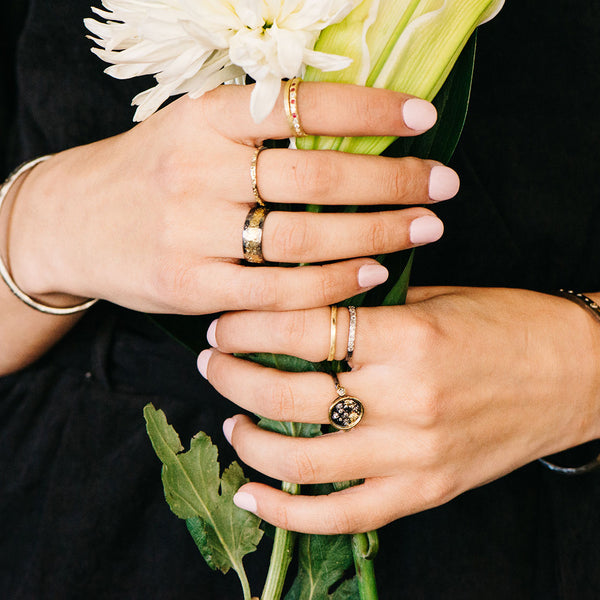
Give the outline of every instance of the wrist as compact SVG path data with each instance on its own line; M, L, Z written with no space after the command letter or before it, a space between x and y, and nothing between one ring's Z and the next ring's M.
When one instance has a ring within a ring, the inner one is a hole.
M572 302L573 308L579 308L579 329L573 331L580 331L584 334L580 338L583 344L578 354L581 360L581 375L589 374L589 396L585 423L582 428L583 438L581 444L593 440L600 439L600 312L589 306L581 305L577 306ZM583 294L600 306L600 292L584 293Z
M67 271L67 265L59 258L64 237L61 222L64 211L57 203L52 193L57 187L51 178L54 171L54 161L58 158L53 156L52 160L42 162L21 175L15 183L7 196L2 216L3 258L16 284L25 294L42 303L54 306L68 306L79 303L81 299L78 295L67 292L63 279Z

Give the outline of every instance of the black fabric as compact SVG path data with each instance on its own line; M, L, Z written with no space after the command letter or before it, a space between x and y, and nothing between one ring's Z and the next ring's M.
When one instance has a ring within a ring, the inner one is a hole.
M94 308L73 332L34 366L0 381L0 533L0 596L16 600L44 598L161 599L191 597L219 599L240 598L235 575L213 575L197 552L182 522L172 515L162 497L160 467L145 436L141 411L148 400L163 408L185 441L200 428L210 433L228 462L233 456L221 434L220 423L236 409L214 393L196 372L193 357L140 315L105 305ZM470 118L454 162L464 183L458 199L435 207L447 226L443 241L418 251L413 281L420 284L496 285L543 289L567 286L587 291L600 290L600 198L597 182L599 124L597 115L600 6L557 0L546 6L532 0L510 1L496 21L481 28ZM600 510L600 476L563 478L533 463L498 481L467 493L443 507L397 521L383 530L377 569L382 599L588 599L600 597ZM27 158L100 139L131 127L130 98L148 82L112 80L102 73L103 64L90 53L81 19L90 15L88 0L32 0L19 40L17 70L18 89L2 90L3 107L19 106L15 124L18 143L10 152L9 167ZM263 577L265 555L260 553L248 560L255 583Z

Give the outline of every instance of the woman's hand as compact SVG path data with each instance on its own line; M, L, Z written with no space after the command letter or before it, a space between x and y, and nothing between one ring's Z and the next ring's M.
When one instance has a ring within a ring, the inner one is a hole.
M340 375L341 384L364 403L365 417L352 431L330 433L314 439L291 438L259 429L248 416L239 415L225 422L224 430L243 462L276 479L304 484L366 479L362 485L323 497L292 496L259 483L243 485L235 502L281 528L323 534L360 532L376 528L400 517L437 506L465 491L495 479L539 457L600 437L600 327L587 312L565 299L522 290L465 288L414 288L405 307L358 308L355 352L351 361L352 371ZM295 355L311 361L324 361L329 349L329 308L283 313L230 313L219 318L209 330L209 341L219 349L202 352L198 368L219 391L242 408L275 420L327 424L329 407L337 396L331 376L320 373L285 373L230 356L234 352L269 352ZM336 360L345 358L348 329L348 311L340 308Z
M287 138L290 133L281 98L268 120L257 126L249 115L250 86L222 86L196 101L183 97L125 134L64 152L37 167L24 182L14 206L10 242L10 264L16 280L24 291L51 304L55 294L102 298L140 311L191 314L237 309L280 310L321 306L347 298L386 280L387 272L368 257L434 241L442 235L442 223L425 207L360 214L315 214L272 211L264 225L263 250L266 261L296 263L353 260L294 269L241 266L243 224L254 199L250 179L250 164L256 148L264 139ZM258 189L266 202L334 204L424 204L453 197L459 188L456 173L432 161L361 156L332 152L273 150L262 151L258 164ZM388 91L340 85L304 83L299 88L299 107L304 128L310 133L329 135L417 135L434 125L435 109L427 102Z

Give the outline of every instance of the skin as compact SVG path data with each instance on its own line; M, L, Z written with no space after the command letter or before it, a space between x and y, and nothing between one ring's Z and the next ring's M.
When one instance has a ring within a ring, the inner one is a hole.
M225 422L224 430L243 462L276 479L305 484L365 478L365 484L326 496L292 496L254 481L242 487L237 502L276 526L302 532L329 534L367 532L401 517L443 504L465 491L494 480L535 459L600 437L600 328L591 314L566 299L517 289L449 288L414 288L405 307L358 308L356 345L350 372L339 375L347 392L361 399L365 407L365 418L352 431L331 433L315 439L291 438L259 429L250 417L240 414ZM202 352L198 366L217 390L242 408L275 420L324 423L335 392L331 376L319 373L292 374L270 369L231 356L232 352L268 352L291 354L313 361L325 360L329 349L329 308L274 314L251 312L226 314L218 319L211 341L219 348ZM348 330L348 312L340 309L336 359L344 359Z
M254 204L248 169L255 150L265 139L283 139L291 135L281 98L271 115L261 125L253 122L249 113L251 86L221 86L196 101L183 97L122 135L59 153L24 176L13 189L2 212L3 254L20 289L39 300L54 306L75 305L85 298L101 298L138 311L183 314L198 314L247 309L279 311L325 306L373 287L388 275L384 272L373 282L374 260L366 257L422 244L425 240L411 241L411 227L416 219L433 214L427 208L417 207L356 214L313 214L272 211L264 225L263 251L266 261L329 264L297 268L242 266L241 232L248 209ZM261 152L258 169L259 190L266 202L346 204L351 196L355 204L373 205L428 204L430 175L439 162L349 155L335 152L307 152L281 149ZM403 121L409 96L388 91L332 84L301 84L299 95L303 127L309 134L415 136L428 128L411 128ZM34 361L74 325L79 317L44 316L23 305L0 285L0 376L19 369ZM365 266L372 269L365 282Z

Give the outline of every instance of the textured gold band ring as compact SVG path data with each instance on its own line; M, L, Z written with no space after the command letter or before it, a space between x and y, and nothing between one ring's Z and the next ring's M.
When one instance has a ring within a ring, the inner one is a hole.
M284 90L284 107L290 128L294 137L304 137L307 135L301 126L298 109L298 89L302 79L297 77L287 81Z
M256 201L259 205L264 205L264 201L260 195L258 188L257 175L257 171L258 159L261 152L267 148L264 145L257 148L254 153L251 161L250 174L253 194Z
M245 262L256 264L264 264L264 260L262 250L262 243L264 223L267 216L270 211L266 206L258 204L251 208L247 215L244 225L242 238L243 242L243 254Z
M331 405L329 409L329 420L331 425L338 430L348 431L355 427L362 420L365 411L362 403L358 398L348 395L345 388L341 385L336 374L332 374L336 390L338 396Z

